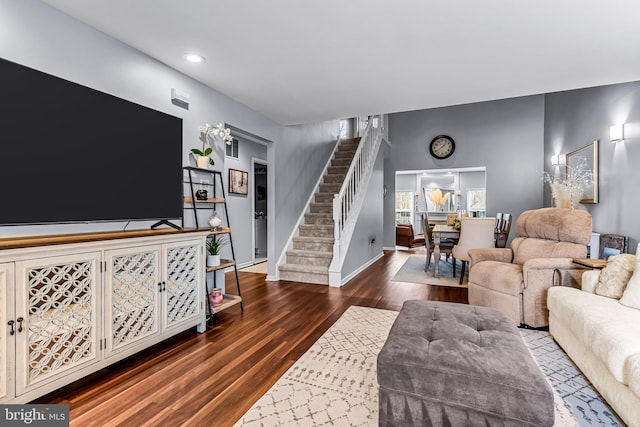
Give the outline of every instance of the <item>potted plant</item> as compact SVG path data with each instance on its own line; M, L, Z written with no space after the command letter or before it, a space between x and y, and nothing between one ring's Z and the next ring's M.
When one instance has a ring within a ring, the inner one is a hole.
M207 241L206 246L208 254L207 257L207 267L219 266L221 262L220 257L220 253L221 249L229 244L228 238L214 235L212 238Z
M207 123L199 128L200 135L200 139L202 142L202 150L195 148L190 150L196 158L196 163L198 168L207 169L209 165L214 165L214 160L209 157L213 151L212 147L206 147L209 137L213 137L220 136L226 144L230 144L233 140L230 129L224 127L223 123L214 126Z

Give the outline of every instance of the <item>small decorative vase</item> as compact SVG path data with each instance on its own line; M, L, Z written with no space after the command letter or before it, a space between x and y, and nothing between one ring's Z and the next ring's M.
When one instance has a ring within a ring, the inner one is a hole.
M222 222L220 218L218 217L216 212L214 211L212 215L209 219L209 224L213 230L217 230L220 229L220 226Z
M197 167L203 169L208 169L210 164L208 156L201 156L197 155L196 158Z
M222 289L220 288L214 288L209 295L211 306L218 306L222 304L223 300Z
M219 266L221 263L220 254L214 255L209 254L208 256L207 254L207 266L210 267Z
M195 196L197 200L207 200L208 195L208 191L205 189L200 189L195 192Z

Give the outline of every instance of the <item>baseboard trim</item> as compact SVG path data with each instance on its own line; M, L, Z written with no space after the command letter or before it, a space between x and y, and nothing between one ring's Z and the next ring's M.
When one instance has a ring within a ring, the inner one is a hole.
M384 252L380 252L379 254L374 257L350 274L344 278L343 278L341 282L341 286L343 286L357 275L368 268L370 266L378 260L384 256Z

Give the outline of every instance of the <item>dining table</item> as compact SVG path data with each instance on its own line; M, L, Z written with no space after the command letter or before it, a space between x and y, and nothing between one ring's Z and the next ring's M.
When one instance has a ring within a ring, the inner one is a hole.
M438 224L433 227L432 231L432 235L434 246L433 252L434 258L434 277L439 278L440 244L442 239L449 239L457 242L460 237L460 229L457 229L450 225ZM494 237L496 241L502 237L505 241L508 236L504 236L504 233L496 231ZM427 245L427 260L430 259L429 249Z

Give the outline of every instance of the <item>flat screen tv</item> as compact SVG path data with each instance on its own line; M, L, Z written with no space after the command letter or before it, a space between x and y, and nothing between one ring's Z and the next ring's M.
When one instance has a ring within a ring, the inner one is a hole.
M0 76L3 86L0 108L0 225L141 220L160 220L182 218L182 119L0 58Z

